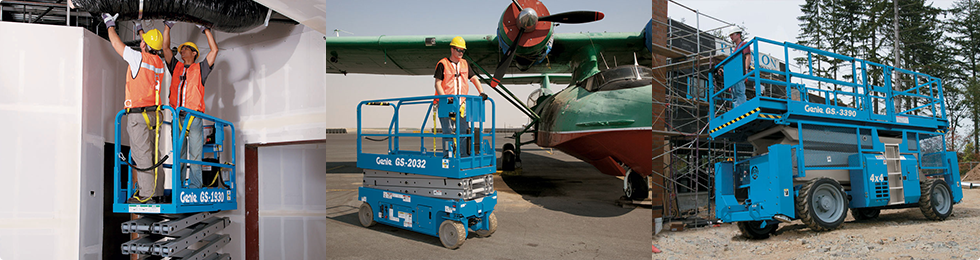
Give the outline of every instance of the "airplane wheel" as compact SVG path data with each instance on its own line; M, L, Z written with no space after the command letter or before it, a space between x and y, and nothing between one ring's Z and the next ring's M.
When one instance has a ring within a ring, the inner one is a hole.
M362 203L359 209L358 216L361 225L365 227L370 227L377 223L373 218L373 214L371 206L367 202Z
M489 221L489 229L487 230L476 230L475 232L478 237L488 237L490 236L496 231L497 227L497 218L495 217L495 213L491 213L488 217L487 221Z
M944 220L951 215L953 205L952 202L952 196L948 185L943 179L929 179L921 185L920 209L926 217L931 220Z
M851 209L851 214L854 218L856 220L870 220L876 218L880 215L880 209L876 208L853 208L855 209Z
M516 158L515 147L512 143L507 143L503 145L501 162L503 171L514 171L516 164Z
M456 249L460 247L465 241L466 237L466 230L465 226L461 223L457 221L450 220L446 220L441 223L438 233L440 239L444 247L451 249Z
M626 197L632 200L642 200L648 197L649 190L649 186L647 182L647 178L636 173L631 170L626 173L624 191Z
M812 230L817 231L827 231L835 229L841 226L845 219L847 214L848 205L846 197L840 184L835 180L825 177L810 180L800 189L800 194L796 199L796 210L803 223Z
M771 222L767 224L765 228L760 228L762 221L742 221L736 223L743 236L750 239L763 239L767 238L777 230L779 223L777 222Z

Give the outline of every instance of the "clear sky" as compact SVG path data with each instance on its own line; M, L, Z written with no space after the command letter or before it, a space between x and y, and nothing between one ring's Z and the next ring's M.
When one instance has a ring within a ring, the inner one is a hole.
M743 27L748 34L778 41L795 42L799 31L799 22L796 18L802 15L799 6L805 2L801 0L741 0L737 1L727 0L687 0L678 2L682 5L726 22L738 24ZM676 20L683 21L688 24L694 26L698 20L694 12L674 3L668 3L668 16ZM722 23L707 17L702 16L700 20L702 29L704 30L720 27ZM934 6L945 9L952 6L953 0L926 1Z
M501 14L511 2L506 0L484 1L423 0L419 1L366 0L347 1L327 0L326 20L327 26L327 37L336 37L332 30L339 29L353 34L341 32L340 37L356 36L409 35L494 34ZM403 76L351 74L347 75L327 74L327 86L328 128L356 128L356 104L362 100L412 96L430 95L434 92L432 76ZM640 32L653 15L650 0L616 0L612 1L578 0L542 0L551 13L584 10L602 11L606 16L603 20L587 24L572 24L560 25L555 29L556 33L599 32ZM528 122L527 118L485 85L487 94L497 100L497 127L518 127ZM378 113L373 116L365 116L365 126L374 127L386 126L391 114ZM539 86L516 86L508 86L521 100L526 100L528 94ZM487 65L481 64L485 67L495 68L496 64ZM471 94L476 91L471 87Z

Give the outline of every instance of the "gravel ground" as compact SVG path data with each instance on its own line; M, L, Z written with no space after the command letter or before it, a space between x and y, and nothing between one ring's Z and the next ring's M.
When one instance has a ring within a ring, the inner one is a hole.
M841 228L828 232L813 232L798 220L788 223L782 223L774 236L763 240L748 240L742 236L736 225L726 223L716 227L695 228L673 233L668 229L653 238L653 246L663 251L653 254L653 259L863 259L980 259L980 189L964 189L964 199L953 207L953 214L944 221L932 221L925 218L918 208L883 210L877 219L865 221L856 221L849 215Z

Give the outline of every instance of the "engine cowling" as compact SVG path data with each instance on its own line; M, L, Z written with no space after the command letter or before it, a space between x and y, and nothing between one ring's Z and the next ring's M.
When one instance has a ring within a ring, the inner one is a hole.
M498 24L497 35L498 44L501 50L501 53L505 53L514 42L521 27L525 26L525 31L519 42L514 61L519 70L525 71L534 65L542 62L551 51L553 43L553 23L546 21L537 21L537 17L542 17L551 15L543 3L536 0L519 0L517 1L524 10L520 11L516 5L512 3L505 9Z

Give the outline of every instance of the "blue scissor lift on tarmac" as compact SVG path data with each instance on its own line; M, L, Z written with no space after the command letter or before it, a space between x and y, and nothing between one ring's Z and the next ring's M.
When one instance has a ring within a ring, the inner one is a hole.
M759 48L783 52L780 56L789 61L791 52L806 54L807 63L800 72L790 69L772 70L758 66L745 73L741 48L714 67L725 72L719 88L711 90L709 132L711 138L729 140L737 143L734 148L752 146L753 157L715 163L715 216L723 222L736 222L744 236L751 238L765 238L777 230L778 223L799 219L813 231L834 230L842 224L850 207L853 218L860 220L876 218L882 209L918 207L928 219L943 220L951 215L953 204L963 199L956 153L946 150L945 133L948 127L940 78L790 43L773 41L757 37L746 44L752 48L753 64L760 64ZM841 74L851 75L841 80L814 73L814 60L839 60ZM732 108L730 91L740 81L748 86L749 101Z
M490 100L490 125L485 128L487 105L480 96L458 95L443 95L364 101L358 105L357 167L364 169L363 186L359 188L358 199L363 202L358 213L360 223L366 227L380 223L438 237L446 248L455 249L462 245L471 229L480 237L487 237L495 232L497 225L496 217L493 213L497 198L497 194L493 187L493 174L496 170L495 139L495 104ZM386 133L366 133L362 126L364 106L383 106L392 108L393 115ZM424 133L433 104L433 99L438 99L438 117L450 117L458 126L469 125L470 132L463 132L462 127L456 127L452 134ZM418 132L400 129L400 114L404 108L412 105L429 107ZM378 138L387 139L387 151L370 151L361 144L366 138ZM425 148L427 137L433 144L447 138L452 140L443 152ZM413 142L415 138L419 139L418 149L402 149L402 142ZM489 130L488 134L483 136L483 130Z
M216 234L230 224L230 218L213 216L216 211L237 209L235 177L235 128L230 122L196 111L181 107L176 109L165 105L159 107L161 124L156 129L160 135L169 134L172 150L162 150L154 166L136 165L132 158L123 153L121 147L121 129L122 117L128 113L125 109L116 114L114 128L114 149L113 212L141 214L141 218L125 222L121 226L124 234L141 234L140 238L123 243L122 250L124 255L134 254L175 259L230 259L230 255L216 252L232 240L228 234ZM168 177L170 184L159 197L164 200L153 203L126 203L138 191L131 166L157 168L157 174L167 174L165 169L170 169ZM212 130L213 136L206 134L201 162L179 157L186 135L186 122L172 122L180 120L164 120L163 114L175 119L177 114L185 114L201 121L205 131ZM189 188L185 176L181 176L180 168L192 164L202 165L204 188ZM227 152L229 158L222 163L221 155ZM221 178L223 171L228 173L228 179ZM171 164L165 163L169 157ZM150 134L153 139L157 134Z

